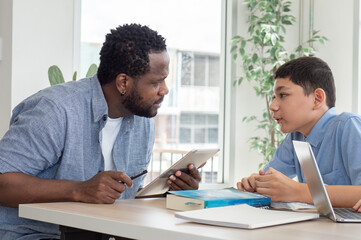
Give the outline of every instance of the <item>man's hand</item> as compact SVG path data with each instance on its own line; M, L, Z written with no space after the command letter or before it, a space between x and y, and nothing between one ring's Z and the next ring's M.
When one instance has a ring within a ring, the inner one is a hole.
M271 197L271 201L300 202L306 202L306 199L309 199L309 193L306 184L299 183L291 179L280 172L270 167L267 172L263 175L259 175L255 177L255 181L254 182L255 186L255 190L259 193Z
M195 168L193 164L189 164L188 166L189 174L186 173L178 170L173 174L175 175L170 176L167 182L170 188L169 190L195 190L199 188L199 182L201 181L201 177L198 170Z
M237 189L246 191L251 192L256 192L256 189L255 178L260 175L264 175L265 174L264 170L260 170L259 173L260 174L255 173L250 176L251 177L242 178L241 182L237 182Z
M132 181L129 176L122 172L110 171L106 171L99 173L92 178L84 182L80 182L74 193L76 201L79 201L89 203L112 203L119 198L122 192L126 190L125 184L132 189L133 186Z

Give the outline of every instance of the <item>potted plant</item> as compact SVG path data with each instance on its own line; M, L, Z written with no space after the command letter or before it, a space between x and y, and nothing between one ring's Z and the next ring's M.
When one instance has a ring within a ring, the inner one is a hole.
M327 38L318 34L318 31L312 31L312 36L306 41L295 47L295 51L289 52L285 49L284 44L286 40L286 26L292 26L295 22L296 18L290 14L291 6L292 2L283 0L244 0L248 10L248 36L241 36L237 35L233 37L231 42L232 46L231 50L234 60L240 59L243 75L234 81L234 85L242 85L244 78L252 85L256 95L264 99L265 107L261 116L246 116L242 119L245 122L257 121L257 129L262 129L266 132L266 136L254 136L250 138L250 148L258 151L263 155L264 159L259 165L259 169L272 158L276 149L284 138L284 136L280 131L278 124L273 119L269 106L271 102L273 93L274 80L273 76L276 69L284 63L297 57L314 55L316 50L312 43L317 42L324 44Z

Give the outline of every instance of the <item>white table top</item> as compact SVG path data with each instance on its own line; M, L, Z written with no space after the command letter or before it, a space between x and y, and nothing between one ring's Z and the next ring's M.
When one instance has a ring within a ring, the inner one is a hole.
M181 220L174 217L174 211L165 208L165 198L156 198L154 199L140 199L118 200L113 204L91 204L71 202L28 204L21 204L19 207L19 216L21 217L77 228L118 236L137 239L170 239L174 240L181 239L228 239L281 240L298 239L303 240L320 239L335 240L360 239L361 233L361 224L349 223L335 223L326 218L302 222L276 226L252 230L222 227L192 223Z

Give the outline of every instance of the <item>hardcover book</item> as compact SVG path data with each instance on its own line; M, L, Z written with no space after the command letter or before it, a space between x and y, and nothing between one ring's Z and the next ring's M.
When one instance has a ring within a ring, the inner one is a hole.
M169 191L166 198L166 207L169 209L184 211L200 209L218 207L241 204L246 204L257 207L269 207L271 203L271 199L268 197L257 193L253 193L239 190L232 188L228 188L224 189L215 189L193 190L173 191Z

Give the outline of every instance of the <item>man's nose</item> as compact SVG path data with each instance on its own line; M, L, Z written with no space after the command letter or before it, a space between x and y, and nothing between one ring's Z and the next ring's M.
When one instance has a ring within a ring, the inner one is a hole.
M166 81L163 81L162 85L161 86L159 91L159 95L167 95L169 92L169 90L167 86Z

